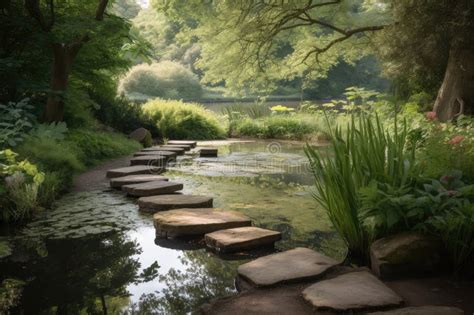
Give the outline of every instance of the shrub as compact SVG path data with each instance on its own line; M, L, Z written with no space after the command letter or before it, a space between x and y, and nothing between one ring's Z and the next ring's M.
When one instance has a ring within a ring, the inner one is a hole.
M180 101L167 101L158 99L146 103L143 107L144 112L148 114L155 123L164 138L175 139L193 139L198 140L225 138L225 132L215 114L196 103L184 103Z
M199 99L202 95L202 88L197 76L184 66L178 63L170 61L164 61L150 65L146 64L141 64L134 67L129 71L125 78L120 82L119 93L124 93L132 99L134 94L143 95L150 97L157 97L165 99Z
M0 104L0 148L13 147L22 142L26 133L32 128L35 118L33 114L30 113L34 106L28 105L29 99L24 99L18 103L10 102L6 105Z

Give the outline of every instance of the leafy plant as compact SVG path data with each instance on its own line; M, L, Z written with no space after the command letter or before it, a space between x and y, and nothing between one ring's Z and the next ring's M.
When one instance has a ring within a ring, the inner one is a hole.
M269 109L271 110L272 114L278 115L279 114L289 114L294 112L294 108L290 108L282 105L275 105L277 106L273 106Z
M33 126L35 119L34 115L30 113L34 106L29 105L29 99L27 98L16 103L14 102L10 102L6 105L0 104L0 148L10 147L14 147L23 141L26 134Z
M57 122L59 123L43 124L38 124L30 133L33 137L40 138L47 138L57 140L64 140L66 134L68 130L67 126L65 122Z

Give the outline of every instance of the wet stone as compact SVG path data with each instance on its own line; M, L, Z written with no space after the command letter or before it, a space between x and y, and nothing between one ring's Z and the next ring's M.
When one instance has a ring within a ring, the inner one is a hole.
M107 171L106 176L107 178L111 178L120 177L131 175L146 174L159 174L164 171L163 170L163 169L157 167L144 165L139 165L135 166L132 166L114 169Z
M135 152L134 157L145 156L155 156L153 155L160 156L164 156L169 158L173 158L177 156L176 152L166 151L140 151L136 153Z
M195 209L184 208L156 213L154 216L154 224L157 237L181 237L198 236L219 230L247 226L251 226L251 220L241 213L233 211L224 211L220 209L206 208L193 208Z
M217 231L205 235L205 242L208 247L220 253L233 252L243 250L249 250L261 247L267 247L274 246L275 242L281 239L281 234L280 232L249 226L251 227L244 227Z
M464 311L460 309L455 307L441 306L422 306L418 307L410 307L393 310L389 311L381 312L370 313L369 315L463 315Z
M168 181L168 178L164 177L164 176L148 174L144 174L142 175L132 175L121 177L112 178L110 181L110 186L113 188L120 188L124 185L128 185L144 183L154 181Z
M140 211L152 213L156 212L180 208L207 208L213 206L213 198L206 196L186 195L174 194L169 195L164 195L154 196L139 198L138 203Z
M196 141L186 140L170 140L166 143L169 145L188 145L192 147L192 148L196 147L197 143Z
M130 160L130 164L133 166L134 165L150 165L160 167L165 167L166 163L168 159L167 157L158 155L147 155L143 156L135 157Z
M217 157L218 155L218 149L216 148L200 148L200 157Z
M308 302L316 309L326 309L343 312L352 311L370 310L398 306L404 301L400 297L372 274L366 271L359 271L357 272L351 272L331 279L318 282L310 286L303 291L303 298Z
M337 261L329 257L307 248L296 248L291 250L262 257L242 265L238 269L238 275L248 282L252 285L258 287L271 286L283 283L302 281L319 278L332 267L338 265Z
M176 147L169 147L157 146L153 146L155 147L146 148L141 150L141 152L150 152L150 151L154 152L163 151L174 152L178 155L183 155L185 151L185 149L184 148Z
M122 190L126 192L128 195L138 197L155 196L153 195L168 194L173 193L182 189L183 189L183 184L174 182L164 181L155 181L151 182L137 184L127 185L122 186Z

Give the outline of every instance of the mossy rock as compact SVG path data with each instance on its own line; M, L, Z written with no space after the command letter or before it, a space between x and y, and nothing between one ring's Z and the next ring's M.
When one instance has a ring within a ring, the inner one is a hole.
M131 132L129 136L130 138L139 142L145 147L151 147L152 145L152 136L150 131L146 129L141 127Z

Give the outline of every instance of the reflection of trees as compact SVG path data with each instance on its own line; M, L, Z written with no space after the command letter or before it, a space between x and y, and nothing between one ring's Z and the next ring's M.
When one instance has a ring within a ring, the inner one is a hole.
M237 266L243 262L232 262L224 261L203 250L183 252L182 263L187 267L183 270L170 269L168 273L160 276L160 281L166 285L166 288L160 292L143 295L138 303L131 308L129 314L183 314L194 311L203 304L214 298L226 296L234 292L234 281Z
M128 294L126 287L129 283L143 281L143 278L152 278L153 270L148 269L148 275L138 275L140 264L133 256L139 254L141 250L136 243L119 234L114 233L107 235L94 236L78 239L48 241L46 245L48 255L43 258L32 259L22 266L14 266L9 270L15 273L16 277L30 280L24 289L21 304L17 311L27 314L35 314L43 312L61 314L77 314L81 313L94 314L105 314L114 312L113 306L123 306L126 301ZM153 264L152 269L158 267Z

